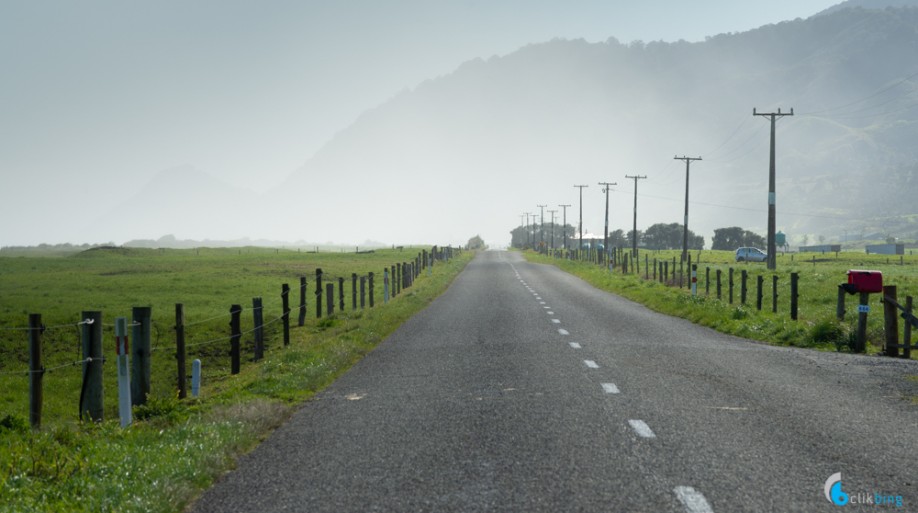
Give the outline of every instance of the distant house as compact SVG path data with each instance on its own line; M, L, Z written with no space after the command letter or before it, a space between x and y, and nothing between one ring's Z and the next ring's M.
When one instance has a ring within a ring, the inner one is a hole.
M825 253L830 252L828 253L841 252L841 244L825 244L823 245L807 246L803 246L799 247L799 252L803 253L808 252Z
M866 250L867 254L874 254L897 255L904 255L905 244L879 244L877 245L867 245Z

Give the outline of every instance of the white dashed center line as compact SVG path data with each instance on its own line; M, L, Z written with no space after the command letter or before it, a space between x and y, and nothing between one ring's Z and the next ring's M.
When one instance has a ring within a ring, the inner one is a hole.
M650 428L644 421L640 420L629 420L628 422L634 430L640 437L647 438L655 438L656 436Z
M563 329L558 329L559 334L566 336L570 334L567 330Z
M570 342L569 345L571 348L576 349L581 349L581 345L578 343L574 342Z
M549 315L554 315L554 312L552 311L547 311L546 313Z
M552 322L556 324L559 324L561 321L558 319L552 319Z
M674 492L677 498L684 508L687 513L713 513L713 510L703 495L692 487L681 486L675 488Z
M599 368L599 366L595 361L591 360L584 360L584 363L588 368L597 369Z
M615 384L611 383L602 383L602 387L604 392L608 394L619 394L620 392L618 388Z

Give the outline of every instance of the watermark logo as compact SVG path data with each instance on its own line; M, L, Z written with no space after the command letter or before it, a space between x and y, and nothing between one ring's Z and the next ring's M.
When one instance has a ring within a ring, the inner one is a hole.
M838 506L845 506L849 504L868 505L876 507L887 507L902 508L904 504L903 496L894 494L882 494L878 492L868 493L869 492L846 493L842 487L842 477L840 472L831 475L825 482L824 489L824 495L828 501Z
M849 496L842 491L841 472L832 475L825 481L824 491L826 499L838 506L846 506L849 502Z

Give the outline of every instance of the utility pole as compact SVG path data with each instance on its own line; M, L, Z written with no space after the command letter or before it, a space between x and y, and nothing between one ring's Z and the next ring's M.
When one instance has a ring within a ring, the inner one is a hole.
M521 226L519 227L525 227L525 222L524 224L523 217L527 214L520 214L521 219ZM522 242L521 245L522 247ZM511 245L512 247L512 244Z
M574 185L575 188L579 188L580 192L579 224L578 222L579 239L580 237L578 251L583 250L583 236L582 213L582 189L589 186L587 185Z
M775 241L776 219L775 212L776 208L775 183L775 130L776 120L781 117L794 115L793 108L791 108L790 113L782 113L780 107L777 112L767 113L758 113L754 107L752 115L756 116L769 117L771 125L770 148L769 183L768 210L767 256L767 269L772 270L776 269L776 246Z
M544 245L544 208L548 205L535 205L540 208L540 253Z
M572 206L569 204L560 204L557 206L562 207L563 211L562 240L563 238L563 249L567 251L567 246L566 223L566 208Z
M636 176L626 175L626 178L630 179L634 179L634 214L633 219L634 219L632 236L633 234L633 242L632 255L635 259L638 257L637 242L637 230L636 226L637 208L637 184L639 179L646 179L648 176Z
M605 217L604 240L604 247L603 252L608 260L609 248L608 249L609 218L609 192L611 186L617 185L617 183L601 182L598 185L604 186L602 190L605 194Z
M693 158L683 156L683 157L674 156L674 160L684 160L686 164L686 188L685 199L684 222L683 249L681 257L681 261L686 261L688 257L688 223L689 189L689 169L692 161L699 161L703 159L701 157Z
M548 210L551 215L551 244L550 246L552 250L555 248L554 243L555 221L555 215L557 212L557 210Z
M525 213L526 217L526 224L527 244L531 247L529 248L533 247L531 242L532 236L530 228L530 217L532 214L528 212Z

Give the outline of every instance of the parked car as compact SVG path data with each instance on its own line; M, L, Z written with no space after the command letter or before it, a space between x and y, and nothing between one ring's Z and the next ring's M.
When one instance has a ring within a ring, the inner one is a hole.
M736 250L735 257L736 262L750 261L753 262L763 262L767 260L767 253L753 247L741 247Z

